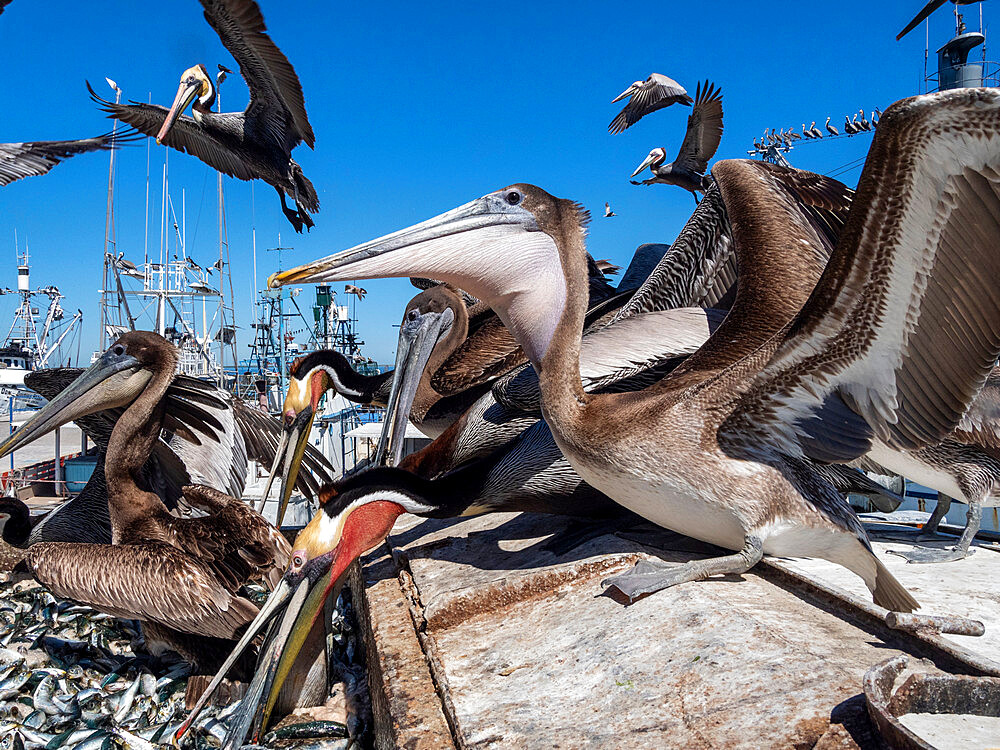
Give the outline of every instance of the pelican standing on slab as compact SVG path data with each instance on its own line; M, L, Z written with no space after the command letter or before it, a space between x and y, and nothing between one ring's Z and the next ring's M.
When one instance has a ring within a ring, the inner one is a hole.
M791 327L760 342L753 309L784 303L765 270L798 237L757 232L761 245L737 242L744 273L731 314L700 351L660 383L639 393L592 395L581 390L578 365L584 264L583 218L579 207L526 185L511 186L416 226L272 277L272 284L422 274L450 280L496 306L540 375L543 413L560 448L585 481L646 518L679 532L738 551L737 555L662 569L648 564L613 583L631 597L709 575L745 571L766 554L823 557L855 571L871 589L877 605L908 612L918 605L872 552L862 525L832 487L810 470L803 460L852 460L870 451L878 433L881 443L907 450L939 442L959 421L1000 354L1000 291L987 281L1000 272L996 241L1000 233L1000 93L987 89L963 89L898 101L882 120L842 237L819 284ZM735 230L770 214L752 186L767 172L755 162L723 162L712 171L724 188L742 192L729 215ZM503 257L523 257L530 242L534 284L526 290ZM948 299L957 323L907 311L934 309L939 299ZM886 195L903 196L889 215L882 206ZM473 247L494 259L487 273ZM802 226L804 247L815 243Z
M154 653L173 650L200 669L213 670L225 645L217 639L232 639L256 614L257 608L237 592L248 581L262 578L274 583L288 561L289 546L280 533L241 501L201 485L184 489L185 500L209 514L203 517L182 519L171 516L159 498L141 487L136 478L160 434L165 416L162 398L174 377L177 363L176 349L156 334L130 331L119 338L76 382L38 412L0 446L0 456L72 419L114 406L129 404L110 435L106 467L113 544L39 543L30 548L23 562L27 570L57 596L72 599L115 616L141 620L148 648Z
M627 97L631 99L609 125L608 130L613 134L620 133L648 114L676 103L688 106L692 105L692 99L681 85L669 77L654 72L644 81L636 81L611 102L616 103Z
M657 183L677 185L692 193L696 204L698 203L698 192L704 192L711 183L710 177L705 174L708 162L714 155L720 144L723 128L722 92L706 81L704 85L699 84L691 113L689 117L685 136L677 156L672 163L665 163L666 153L662 147L653 149L630 177L634 177L648 167L654 176L641 182L631 181L637 185L647 185Z
M309 215L319 210L319 200L315 189L291 156L292 150L303 141L312 149L315 138L306 114L301 85L293 67L269 37L258 5L252 0L202 0L205 17L237 62L250 91L250 100L245 112L218 113L211 110L216 98L216 86L204 65L199 64L184 71L174 102L169 110L157 105L138 103L123 105L101 99L88 84L92 98L108 113L161 143L197 157L216 170L242 180L262 179L273 186L280 196L283 213L298 233L315 225ZM295 201L295 211L287 207L286 196ZM182 114L188 105L192 106L192 117Z

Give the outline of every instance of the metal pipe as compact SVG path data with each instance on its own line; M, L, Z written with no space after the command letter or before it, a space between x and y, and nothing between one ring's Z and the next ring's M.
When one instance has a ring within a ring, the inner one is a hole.
M63 470L61 460L61 427L56 427L54 435L54 454L55 452L54 465L55 473L54 477L56 494L60 495L60 487L63 483Z

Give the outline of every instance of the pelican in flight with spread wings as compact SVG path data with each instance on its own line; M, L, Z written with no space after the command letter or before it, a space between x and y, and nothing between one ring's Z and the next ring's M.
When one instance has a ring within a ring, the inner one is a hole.
M687 131L677 156L672 163L665 163L666 151L663 147L654 148L630 177L635 177L648 166L654 175L643 182L631 181L635 185L659 183L676 185L691 192L698 204L697 191L705 192L710 183L710 178L705 174L709 160L713 157L720 143L723 129L722 91L706 81L704 85L699 84L692 111L688 119Z
M609 125L608 131L613 134L620 133L648 114L676 103L691 106L692 100L685 88L671 78L654 72L644 81L636 81L611 102L616 103L627 97L631 99Z
M205 17L237 62L250 91L250 100L245 112L216 113L211 110L216 100L216 85L204 65L198 64L184 71L174 102L169 110L161 106L134 102L124 105L103 100L90 88L91 96L111 115L172 148L194 155L218 171L243 180L261 179L273 186L281 198L283 212L298 232L315 225L308 214L319 211L319 200L315 189L291 156L291 150L304 141L312 149L315 138L306 113L301 85L293 67L268 35L260 9L253 0L202 0ZM286 206L286 196L295 200L295 211ZM192 117L182 114L189 104L192 108Z

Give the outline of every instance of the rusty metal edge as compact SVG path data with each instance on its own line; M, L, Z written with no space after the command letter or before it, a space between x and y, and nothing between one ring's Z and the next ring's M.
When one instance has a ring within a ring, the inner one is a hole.
M402 644L404 651L424 654L423 669L414 664L407 665L416 672L407 679L388 680L385 673L392 656L384 652L384 639L376 637L372 614L373 602L361 565L356 562L350 569L347 584L351 590L363 637L375 733L375 745L379 750L403 747L412 750L439 749L454 750L456 745L450 722L436 687L427 656L413 628L412 613L408 619L409 629L402 637L407 641ZM364 568L376 568L381 565L388 566L393 575L376 581L375 585L383 584L379 594L391 598L399 608L410 612L410 604L401 586L396 565L389 555L384 555L384 546L363 558ZM417 701L430 711L429 722L424 738L399 726L393 715L392 706L412 701ZM383 603L378 608L388 610L392 607ZM403 655L397 654L396 658L401 660Z

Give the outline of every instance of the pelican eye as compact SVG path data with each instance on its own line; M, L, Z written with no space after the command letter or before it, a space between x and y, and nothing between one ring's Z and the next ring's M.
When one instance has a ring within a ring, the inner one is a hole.
M509 191L505 197L506 201L511 205L517 205L521 202L522 198L521 194L516 191Z
M125 347L119 344L112 348L112 353L117 356L122 356L125 352Z
M293 556L292 561L293 566L298 567L302 567L305 561L301 555L297 554Z
M407 312L407 319L410 321L414 321L418 319L420 315L419 311L415 308Z

